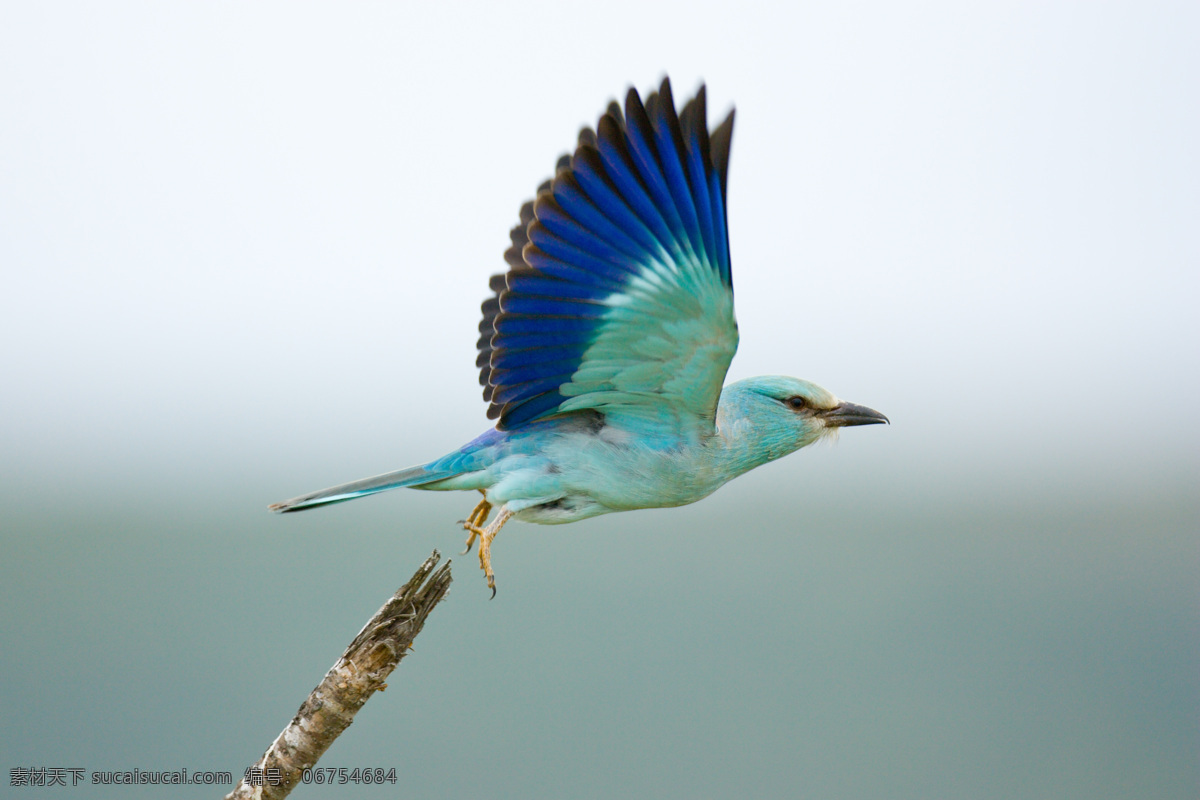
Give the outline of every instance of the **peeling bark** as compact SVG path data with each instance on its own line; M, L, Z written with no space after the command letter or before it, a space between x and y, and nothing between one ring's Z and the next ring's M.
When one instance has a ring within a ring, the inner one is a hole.
M300 781L304 770L313 767L336 738L351 724L355 715L375 692L386 688L386 679L407 653L433 607L444 598L451 581L450 561L434 572L441 555L435 550L414 575L368 622L300 708L297 714L251 769L270 779L281 778L278 784L265 780L260 784L251 784L242 779L225 800L273 800L287 796Z

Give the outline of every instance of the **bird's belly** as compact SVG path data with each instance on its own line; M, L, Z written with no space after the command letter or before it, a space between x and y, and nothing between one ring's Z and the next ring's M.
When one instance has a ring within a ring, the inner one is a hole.
M517 519L527 522L541 524L563 524L618 511L678 506L692 503L710 494L712 490L704 491L681 491L679 487L673 487L665 492L660 485L656 491L648 491L646 486L632 480L624 486L619 488L594 486L584 490L569 492L553 499L526 506L515 513ZM509 505L521 505L520 501L510 501Z
M587 496L578 494L564 496L551 501L527 507L515 513L516 519L537 524L563 524L605 514L619 509L609 508Z
M680 506L695 502L712 493L721 484L707 480L705 471L695 469L690 459L682 458L676 453L640 452L615 453L602 464L584 464L564 471L564 505L583 514L577 518L615 511Z
M709 467L702 447L658 448L629 440L608 441L592 436L560 436L538 442L536 453L510 453L498 460L489 471L493 479L477 488L486 488L487 499L495 505L502 504L514 512L517 519L542 524L561 524L617 511L686 505L711 494L723 481Z

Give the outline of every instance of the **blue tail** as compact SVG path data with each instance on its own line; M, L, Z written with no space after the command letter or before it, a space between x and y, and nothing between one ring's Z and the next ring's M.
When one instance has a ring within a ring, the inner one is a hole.
M439 471L432 471L423 466L418 466L355 481L297 497L286 501L270 505L269 510L279 513L293 512L346 501L388 490L403 487L416 486L454 476L455 472Z

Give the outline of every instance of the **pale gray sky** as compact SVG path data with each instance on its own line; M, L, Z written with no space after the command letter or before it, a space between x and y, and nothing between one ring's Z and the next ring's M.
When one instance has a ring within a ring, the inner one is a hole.
M20 4L8 8L0 52L2 260L6 286L0 301L7 411L0 428L9 445L38 462L143 446L150 462L176 451L219 458L224 434L260 445L303 432L296 459L338 448L379 447L366 471L428 459L486 425L472 367L477 313L519 207L584 125L630 83L647 90L669 72L681 96L708 81L711 117L739 108L730 181L730 223L743 345L730 374L796 373L898 418L887 440L914 458L946 436L998 456L1037 448L1113 452L1130 436L1166 449L1198 442L1196 417L1181 411L1200 400L1195 309L1200 270L1196 8L1105 4L771 6L731 11L726 4L476 4L436 11L432 4Z

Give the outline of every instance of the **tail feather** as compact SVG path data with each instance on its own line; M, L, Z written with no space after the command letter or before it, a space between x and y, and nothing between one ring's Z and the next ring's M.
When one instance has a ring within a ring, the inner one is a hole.
M329 488L270 505L269 510L278 513L293 512L346 501L396 488L419 485L450 477L455 473L429 470L422 465L363 479Z

